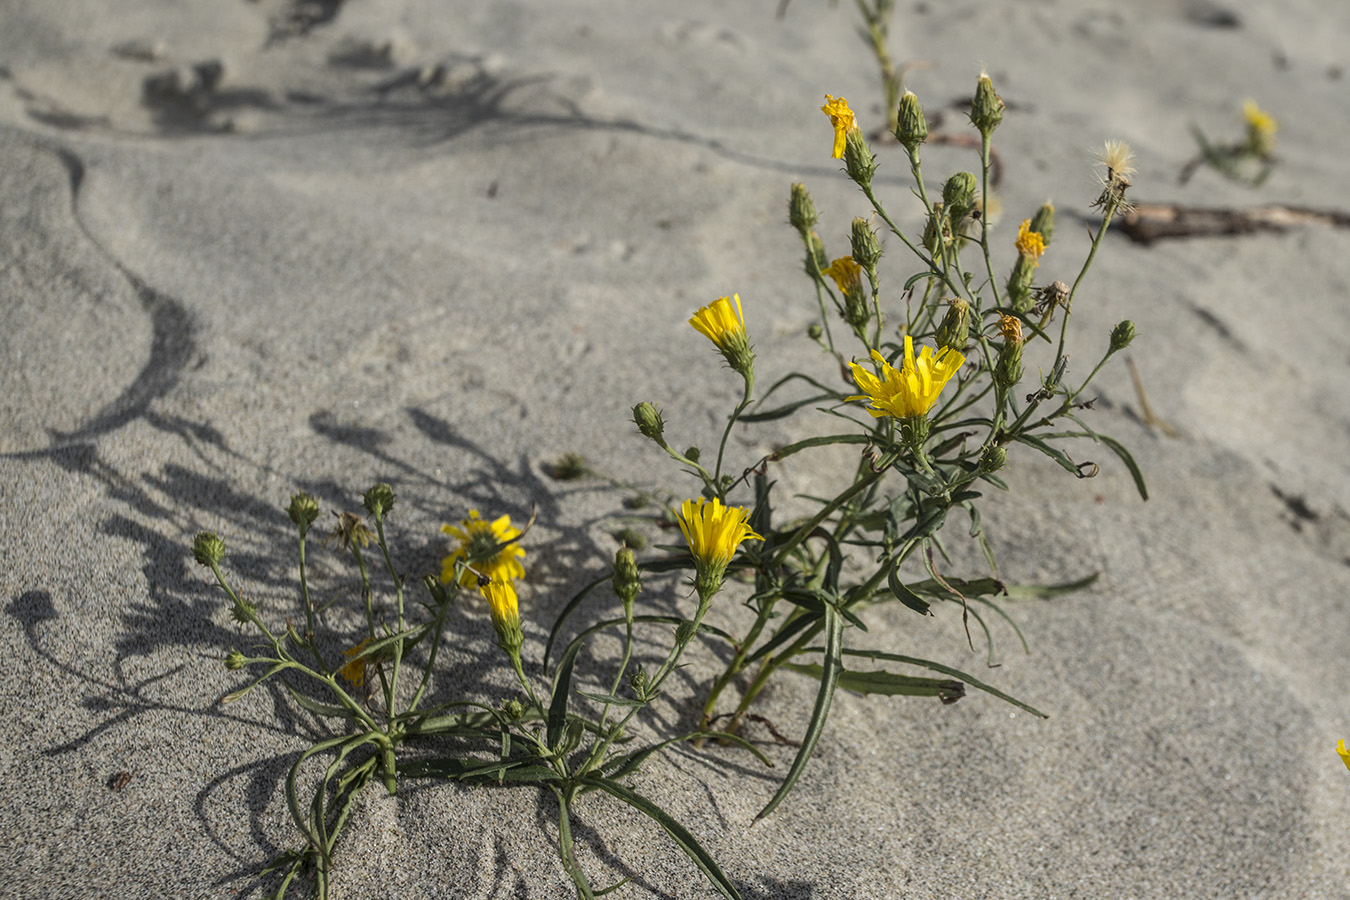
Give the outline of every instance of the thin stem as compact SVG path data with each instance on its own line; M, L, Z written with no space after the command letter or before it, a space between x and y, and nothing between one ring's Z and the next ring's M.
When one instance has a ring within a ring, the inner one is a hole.
M721 472L725 448L732 428L739 417L750 404L754 381L754 374L751 370L743 375L744 383L744 389L743 398L728 419L719 444L716 466L714 472L714 491L721 500L726 501L721 483Z

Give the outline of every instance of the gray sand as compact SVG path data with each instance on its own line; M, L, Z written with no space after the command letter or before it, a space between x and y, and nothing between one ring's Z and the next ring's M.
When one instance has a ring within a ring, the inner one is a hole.
M802 334L816 307L783 212L791 180L811 187L833 248L866 204L829 158L822 94L848 96L868 129L883 121L871 64L856 37L850 5L796 0L780 22L772 5L353 1L306 32L301 3L228 1L205 4L13 0L0 27L0 348L0 592L4 641L0 847L0 897L261 897L257 869L296 839L278 785L313 725L266 689L226 707L218 700L243 682L220 659L249 641L188 551L196 530L217 530L231 548L225 569L277 621L296 611L288 493L306 488L328 509L353 509L376 479L400 492L391 530L409 571L435 571L445 548L437 528L474 508L523 520L538 506L522 600L534 671L549 623L572 592L606 565L623 492L549 477L550 462L577 450L608 475L649 486L689 487L626 420L633 402L657 401L681 441L709 443L738 386L686 320L695 307L739 291L767 384L796 365L830 375ZM1148 428L1124 365L1103 374L1093 424L1135 450L1154 496L1141 504L1123 467L1095 447L1102 474L1086 482L1022 453L986 514L1008 580L1041 583L1103 573L1089 592L1014 609L1033 653L1000 630L995 670L967 648L957 608L925 621L896 608L857 641L964 667L1052 713L1043 722L978 693L955 705L841 695L807 777L774 817L750 827L776 782L742 753L675 751L632 779L703 839L747 898L1350 898L1350 776L1333 749L1350 731L1350 329L1344 325L1350 233L1311 227L1278 234L1136 245L1111 237L1073 311L1081 359L1094 359L1116 321L1133 318L1141 335L1131 350L1154 408L1179 434ZM901 4L892 45L898 59L927 62L908 82L948 132L970 133L951 105L987 66L1011 108L996 140L1007 166L1000 247L1048 195L1061 213L1045 272L1075 273L1094 189L1087 149L1116 137L1138 151L1137 198L1220 206L1270 202L1349 208L1348 6L1324 3L1047 2ZM555 806L547 795L409 782L396 799L369 790L339 851L334 897L556 898L572 892L555 854ZM581 856L596 883L634 878L616 897L713 897L684 855L626 807L592 794L577 809ZM1230 134L1249 95L1280 119L1279 168L1259 192L1202 172L1181 188L1175 174L1193 152L1188 123ZM480 605L460 610L438 690L500 700L513 691ZM717 672L718 652L704 645L650 727L663 733L692 718L693 683ZM804 728L813 685L784 676L760 710L789 735ZM919 221L895 146L880 148L882 193L910 227ZM745 460L808 426L797 423L740 432L731 448ZM783 467L784 487L811 493L839 487L827 464ZM933 147L924 156L932 179L978 163L969 150ZM316 549L316 574L328 591L353 590L346 561ZM709 621L735 631L749 624L733 588ZM684 610L685 589L658 581L642 602ZM598 684L617 648L597 640L584 676ZM950 530L961 571L979 573L979 554ZM791 752L768 745L782 773Z

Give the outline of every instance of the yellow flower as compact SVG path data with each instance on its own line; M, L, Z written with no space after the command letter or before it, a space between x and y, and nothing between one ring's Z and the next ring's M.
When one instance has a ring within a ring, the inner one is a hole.
M1020 344L1024 342L1022 330L1022 323L1020 319L1014 316L1004 314L1000 316L999 329L1006 342Z
M1045 251L1045 244L1042 234L1030 229L1031 219L1025 219L1021 224L1016 241L1016 248L1022 256L1030 259L1035 266L1039 266L1039 260Z
M904 358L899 371L887 362L875 349L870 356L883 367L880 379L858 363L851 363L855 383L865 393L845 398L849 400L867 400L871 406L867 411L874 417L890 416L901 418L925 416L932 408L945 385L963 365L966 357L948 346L936 354L933 348L924 346L916 359L911 336L904 338Z
M487 585L481 588L482 595L488 600L491 618L494 628L498 635L500 645L510 653L513 647L517 653L523 641L520 621L517 594L512 581L495 579Z
M717 499L708 500L700 498L685 501L678 513L681 528L697 566L697 582L702 597L706 588L712 588L706 599L720 587L723 573L742 542L748 538L764 539L748 525L750 511L742 507L727 507Z
M826 103L820 110L828 116L835 130L835 136L832 154L833 158L838 159L843 157L848 133L858 130L855 116L844 97L835 98L827 93L825 97Z
M520 529L512 528L509 515L504 515L490 523L482 519L478 510L471 510L469 518L462 520L458 528L448 524L443 525L441 531L459 539L459 544L442 562L441 583L453 581L456 564L460 559L490 580L510 580L524 577L524 568L518 560L526 555L518 543L504 544L521 535ZM460 586L471 587L479 583L474 571L466 569L460 579Z
M689 320L690 325L713 342L717 346L732 369L748 378L753 365L753 353L748 340L739 295L734 293L732 298L723 297L697 311Z
M370 642L371 638L366 638L352 648L343 653L351 660L340 668L338 675L357 688L364 684L366 667L369 657L362 657L358 659L350 659L361 653Z
M1254 100L1248 99L1243 103L1243 114L1248 126L1267 140L1273 138L1279 127L1277 121L1267 113L1261 110Z
M861 287L862 267L851 257L843 257L834 260L828 267L822 270L822 274L831 277L840 291L847 295L857 294Z
M1347 766L1347 768L1350 768L1350 752L1346 748L1344 740L1338 741L1337 751Z

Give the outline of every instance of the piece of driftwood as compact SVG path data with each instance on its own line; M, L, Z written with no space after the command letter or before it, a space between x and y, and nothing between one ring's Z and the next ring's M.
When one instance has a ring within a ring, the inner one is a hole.
M1261 231L1285 231L1292 227L1312 224L1339 227L1350 227L1350 213L1281 205L1269 205L1236 209L1195 207L1173 204L1139 203L1125 216L1118 227L1135 242L1146 244L1165 238L1243 234Z

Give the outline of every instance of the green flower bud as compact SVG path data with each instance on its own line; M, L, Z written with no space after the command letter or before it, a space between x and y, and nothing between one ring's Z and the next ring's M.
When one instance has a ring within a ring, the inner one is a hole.
M700 449L696 446L690 446L684 450L684 457L693 462L698 462L700 458Z
M789 204L789 222L797 231L805 235L818 223L818 215L811 198L803 183L793 183L791 186Z
M900 143L912 154L928 137L928 128L924 114L915 94L907 90L899 101L897 126L895 134Z
M1002 469L1006 462L1007 454L1006 449L998 445L992 445L984 451L979 462L979 470L983 473L992 473Z
M970 304L965 299L958 297L949 301L949 308L938 328L936 337L939 348L950 348L958 352L963 352L968 341L970 317Z
M1134 323L1129 320L1124 320L1113 329L1110 336L1110 346L1111 352L1117 352L1126 348L1134 339L1136 335L1136 329Z
M225 659L224 664L227 669L231 671L236 671L244 667L247 663L247 658L237 651L232 649Z
M682 621L677 627L675 635L676 643L680 646L685 646L691 641L696 631L694 622L690 621Z
M808 337L816 341L820 340L823 334L823 330L820 324L814 323L808 326L807 333Z
M639 572L633 551L624 545L616 552L612 582L613 589L623 605L626 614L630 614L636 597L641 589Z
M844 155L845 170L851 180L862 187L870 186L876 167L875 159L861 131L854 129L847 134Z
M830 262L823 244L819 236L815 231L811 231L805 239L808 245L808 250L804 265L806 273L814 278L818 272L822 272L829 267Z
M1003 315L1000 320L1000 329L1004 338L994 369L993 376L996 385L1006 392L1020 381L1023 373L1022 357L1024 340L1021 321L1015 316Z
M513 698L505 702L502 708L503 713L510 721L516 721L522 718L525 712L525 706L518 700Z
M640 701L645 701L649 698L647 694L648 684L648 675L643 667L640 664L633 672L629 679L629 684L633 691L636 699Z
M319 514L319 508L316 500L309 494L302 491L292 495L287 511L289 517L299 527L302 536L306 533Z
M378 483L369 489L364 496L363 503L369 513L379 519L391 511L394 505L395 497L392 487L386 483Z
M1040 233L1044 246L1049 246L1053 236L1055 216L1055 208L1052 203L1046 201L1031 220L1029 231Z
M851 241L852 257L854 261L868 271L869 275L873 273L881 257L882 251L876 233L872 230L865 218L858 217L853 219L851 229Z
M197 563L205 567L212 567L220 562L224 554L224 542L212 532L200 532L195 537L193 547L193 556Z
M651 403L643 401L632 408L633 419L641 434L659 444L663 444L663 436L664 422L660 410Z
M983 72L979 78L970 113L970 121L986 138L1001 123L1005 104L997 94L988 75Z
M974 175L968 172L959 172L950 177L944 186L943 193L943 200L951 227L955 230L966 217L975 207L975 195L977 187L977 181Z
M944 204L936 201L933 205L932 213L927 221L922 239L923 246L935 257L940 256L942 248L950 244L952 240L952 231L950 225L943 216ZM939 223L941 223L941 230L939 233Z

